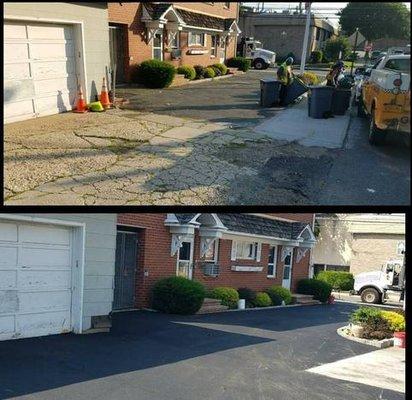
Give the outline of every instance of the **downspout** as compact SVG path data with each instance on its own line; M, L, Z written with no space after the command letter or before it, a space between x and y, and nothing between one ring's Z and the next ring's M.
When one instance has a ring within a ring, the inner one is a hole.
M314 273L313 262L313 258L312 249L314 248L310 248L309 251L310 251L309 260L309 278L313 278ZM312 232L316 231L315 230L315 225L316 213L313 213L312 224Z

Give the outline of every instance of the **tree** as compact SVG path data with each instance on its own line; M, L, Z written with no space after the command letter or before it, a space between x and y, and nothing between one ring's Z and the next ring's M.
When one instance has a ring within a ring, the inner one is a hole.
M347 6L339 13L340 17L340 24L345 34L349 36L354 33L357 26L360 31L369 41L385 37L389 38L404 39L410 39L410 13L405 4L398 2L394 3L386 2L349 2Z
M330 39L326 42L324 50L324 54L327 60L334 61L338 60L340 51L342 55L341 59L345 59L349 56L351 51L350 44L347 37L342 36Z

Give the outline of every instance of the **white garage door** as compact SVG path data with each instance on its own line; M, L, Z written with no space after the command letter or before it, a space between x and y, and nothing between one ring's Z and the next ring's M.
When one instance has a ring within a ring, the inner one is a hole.
M4 115L5 123L41 116L49 115L71 110L76 97L75 45L73 27L68 25L15 22L7 21L4 26Z
M71 230L50 225L0 222L0 340L63 333L71 330L72 246Z

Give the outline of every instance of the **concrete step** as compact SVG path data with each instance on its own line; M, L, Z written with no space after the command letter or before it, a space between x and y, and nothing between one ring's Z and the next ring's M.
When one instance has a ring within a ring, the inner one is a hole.
M217 299L205 298L202 306L198 312L196 313L198 314L202 314L220 312L227 310L229 307L226 306L221 304L221 300Z
M293 298L295 303L298 304L306 305L321 304L321 302L313 299L313 295L297 294L292 294L292 298Z
M221 305L221 300L217 299L209 298L205 298L203 304L204 305Z

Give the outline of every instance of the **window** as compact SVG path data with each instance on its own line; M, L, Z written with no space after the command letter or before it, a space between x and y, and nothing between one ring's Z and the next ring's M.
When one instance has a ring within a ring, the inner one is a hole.
M277 277L276 276L277 255L277 246L271 246L269 249L268 269L267 276L273 278Z
M257 255L258 243L244 242L235 242L236 244L236 259L256 259Z
M212 35L211 38L211 56L216 57L217 55L217 50L219 43L219 36L217 35Z
M206 34L202 33L189 32L189 36L188 40L189 46L205 46L205 35Z
M408 59L391 59L386 63L385 68L404 72L410 72L410 60Z
M155 34L154 38L153 39L153 57L154 59L163 60L163 35L161 34Z
M218 239L216 239L209 247L206 253L205 254L204 258L206 262L215 262L217 261L218 245Z

